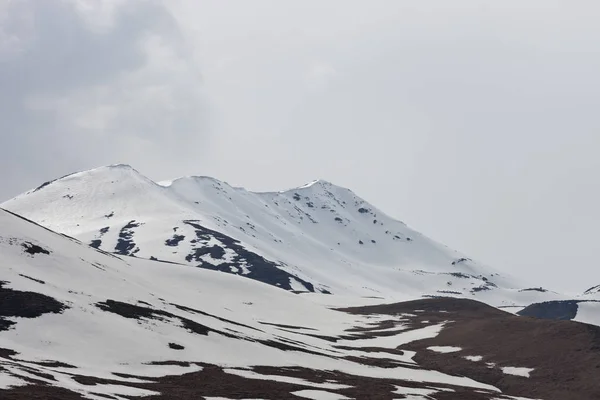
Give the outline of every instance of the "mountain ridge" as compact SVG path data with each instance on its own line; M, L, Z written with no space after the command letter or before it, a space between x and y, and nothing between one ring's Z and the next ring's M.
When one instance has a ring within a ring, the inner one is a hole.
M301 189L306 189L316 185L320 185L326 187L333 187L352 192L351 189L335 184L328 180L322 178L316 179L304 184L298 186L276 191L272 190L262 191L255 191L249 190L243 187L235 186L231 185L227 182L211 176L205 175L191 175L181 176L173 179L157 181L152 180L141 173L130 164L122 163L116 163L84 170L76 171L54 179L47 181L36 187L26 191L16 197L40 190L56 182L74 175L94 172L95 171L109 170L113 169L131 171L143 177L149 181L159 186L166 187L171 186L174 182L183 180L192 179L204 180L216 182L229 186L233 189L245 191L256 194L266 194L283 193Z
M560 295L550 292L520 291L532 285L519 282L427 237L388 215L350 190L321 179L298 187L274 192L253 192L231 186L215 178L196 176L178 178L167 182L155 183L128 164L116 164L71 174L44 184L0 205L52 229L66 234L107 252L192 265L242 275L293 291L357 295L363 297L378 296L402 301L423 296L470 296L497 306L521 308L535 302L563 299Z

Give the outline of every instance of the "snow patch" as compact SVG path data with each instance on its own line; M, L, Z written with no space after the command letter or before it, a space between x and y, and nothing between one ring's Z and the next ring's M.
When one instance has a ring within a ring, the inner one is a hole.
M307 291L307 288L303 285L297 279L290 277L289 280L291 289L295 291Z
M462 348L453 346L431 346L426 349L439 353L450 353L457 352L462 350Z
M344 396L340 394L323 391L315 390L304 390L300 391L292 392L292 394L298 397L315 400L344 400L351 398Z
M0 370L0 389L7 389L13 387L24 386L28 384L27 382L12 375L10 375Z
M396 348L404 344L419 340L434 338L440 333L444 326L443 322L442 324L431 325L426 327L403 332L393 336L383 336L366 339L348 340L339 341L340 346L341 345L352 347L369 347Z
M396 386L396 390L392 393L399 394L407 396L405 395L412 395L429 396L439 392L440 391L436 389L422 388L410 388L398 386Z
M525 377L530 377L530 373L535 370L533 369L535 368L515 367L502 367L502 372L505 374L518 376Z

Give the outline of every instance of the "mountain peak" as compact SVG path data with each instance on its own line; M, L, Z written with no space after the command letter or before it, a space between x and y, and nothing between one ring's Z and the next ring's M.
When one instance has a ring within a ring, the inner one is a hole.
M309 189L321 188L329 191L333 190L346 191L351 192L351 190L347 188L337 185L331 182L324 179L317 179L310 182L300 186L285 190L281 191L280 193L292 192L300 190Z
M221 184L225 184L225 182L213 177L202 175L191 175L189 176L183 176L170 181L171 183L172 184L179 181L186 181L205 182Z
M43 183L34 189L26 193L27 194L39 191L57 182L69 179L75 179L80 178L87 175L93 175L102 174L111 171L118 171L125 172L134 173L140 176L143 176L130 165L126 164L113 164L111 165L103 166L87 170L70 173L66 175L60 177Z
M592 287L585 291L584 294L585 295L589 295L598 293L599 295L600 293L600 285L599 285Z
M112 164L105 166L105 168L109 168L126 169L134 169L130 164L118 163L114 164Z
M129 164L116 163L118 164L112 164L95 168L89 170L81 171L80 174L116 173L137 175L149 180L149 178L147 178L136 169Z
M332 186L334 185L330 182L323 179L317 179L305 184L298 187L299 189L306 188L313 186L319 185L324 186Z

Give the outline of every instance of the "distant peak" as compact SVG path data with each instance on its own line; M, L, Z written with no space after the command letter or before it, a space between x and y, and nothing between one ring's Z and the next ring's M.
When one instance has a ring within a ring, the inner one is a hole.
M590 294L600 293L600 285L599 285L592 287L585 291L584 293L585 295Z
M148 183L155 184L156 183L128 164L122 164L113 164L95 168L71 175L74 177L88 177L94 180L98 179L111 180L133 179L138 180L142 180Z
M226 184L226 183L220 180L213 177L200 175L193 175L191 176L186 176L180 177L171 181L169 181L169 186L170 185L177 182L193 181L198 182L208 182L220 184Z
M222 182L216 178L208 176L202 175L191 175L193 176L183 177L185 178L197 180L204 180L215 181Z
M112 164L105 167L106 168L123 169L132 170L136 171L135 170L132 166L128 164L123 164L119 163L117 164Z
M281 192L288 192L296 190L306 189L319 187L322 188L329 190L334 189L339 189L349 191L351 190L334 184L329 181L322 179L317 179L301 186L283 191Z
M119 163L115 164L106 165L76 172L75 172L66 176L66 177L79 174L85 174L104 173L112 171L131 172L142 175L134 168L128 164L123 164ZM58 178L61 179L63 178Z
M66 176L50 182L51 183L65 179L73 179L80 178L96 180L130 179L140 179L149 183L156 184L151 180L143 175L129 164L120 164L112 164L94 168L70 174Z
M87 170L74 172L64 175L60 177L43 183L34 189L25 194L39 191L56 182L64 180L75 176L79 176L83 174L90 173L110 169L117 169L125 171L126 170L132 171L139 174L140 173L128 164L114 164L110 165Z
M306 184L298 187L298 189L308 188L316 185L327 186L333 186L333 184L325 180L321 179L317 179Z
M90 170L90 172L101 170L116 171L123 173L134 173L132 174L143 176L138 170L131 166L132 165L119 163L117 164L113 164L98 168Z

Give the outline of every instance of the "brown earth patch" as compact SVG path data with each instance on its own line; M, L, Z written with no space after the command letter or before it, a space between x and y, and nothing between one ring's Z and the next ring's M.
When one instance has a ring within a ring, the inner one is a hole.
M6 390L0 390L0 398L3 400L82 400L85 398L77 393L68 390L50 386L42 385L31 385L29 386L19 387Z
M403 349L416 351L415 361L423 368L437 370L448 374L464 376L498 387L506 394L549 400L565 400L600 399L600 327L569 321L546 320L515 316L482 303L465 299L437 298L394 304L348 308L342 311L360 314L383 314L394 315L414 313L417 317L408 317L415 328L451 320L437 337L413 342L402 346ZM504 374L500 367L521 367L534 368L529 378ZM431 346L452 346L461 347L462 351L443 354L426 349ZM463 356L482 356L484 360L477 362L466 360ZM495 363L495 367L491 368L485 363ZM436 395L436 399L445 397Z
M6 318L9 317L36 318L47 313L61 313L69 307L51 297L35 292L15 290L5 287L7 282L0 281L0 331L7 330L17 323Z
M51 368L76 368L78 367L72 365L61 362L55 361L37 361L39 362L28 361L28 363Z

